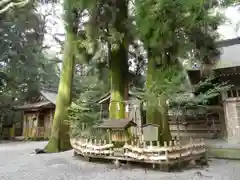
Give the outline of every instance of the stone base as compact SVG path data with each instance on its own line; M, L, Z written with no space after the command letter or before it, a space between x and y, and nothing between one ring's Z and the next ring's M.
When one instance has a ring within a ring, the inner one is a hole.
M236 136L235 138L231 138L227 139L227 143L230 144L235 145L239 145L240 147L240 136L237 140Z
M206 144L208 148L208 156L214 158L227 159L231 159L240 160L240 143L236 143L223 140L206 140Z

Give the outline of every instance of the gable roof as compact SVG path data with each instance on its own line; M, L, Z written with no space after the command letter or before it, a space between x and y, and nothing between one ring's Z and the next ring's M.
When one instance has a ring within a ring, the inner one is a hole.
M126 129L130 127L135 127L138 125L131 120L129 119L105 119L101 124L96 127L96 128L107 129L114 129L121 130Z
M52 90L44 90L46 89L40 91L40 92L43 97L47 100L56 105L56 102L57 92Z
M50 101L44 100L34 103L25 104L21 106L13 107L14 110L24 110L22 111L27 110L36 111L36 110L44 108L49 108L53 107L53 105Z
M45 99L38 102L25 104L20 106L14 107L12 108L15 110L21 110L25 111L27 110L34 111L44 108L53 108L56 104L56 99L57 93L55 91L47 90L41 90L40 93L44 98Z

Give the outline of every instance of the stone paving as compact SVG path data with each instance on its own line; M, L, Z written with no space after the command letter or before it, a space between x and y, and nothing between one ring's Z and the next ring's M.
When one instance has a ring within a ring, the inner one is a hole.
M42 148L47 142L13 142L11 143L0 143L0 180L236 180L240 179L240 161L214 160L210 161L210 167L200 170L196 169L188 170L181 172L170 173L148 170L146 171L140 168L133 168L129 169L123 168L117 168L111 164L89 163L72 157L72 151L54 154L47 154L35 155L33 152L35 148Z

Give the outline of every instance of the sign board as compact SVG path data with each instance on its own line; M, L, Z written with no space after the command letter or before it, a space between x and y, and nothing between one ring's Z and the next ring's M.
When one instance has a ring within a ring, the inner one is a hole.
M159 134L158 129L158 127L150 124L143 127L143 137L144 141L158 141L158 132Z

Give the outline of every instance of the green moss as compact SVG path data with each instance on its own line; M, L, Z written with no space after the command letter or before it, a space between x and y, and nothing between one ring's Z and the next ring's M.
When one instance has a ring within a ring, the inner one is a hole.
M155 73L154 67L155 63L155 59L153 58L149 58L147 69L147 74L146 85L147 89L150 89L154 81ZM148 103L146 114L146 119L148 124L149 123L157 124L157 119L156 121L157 114L155 113L157 113L155 109L150 106L151 102L148 101L147 103Z
M166 96L162 95L160 98L160 100L161 106L159 107L160 117L162 119L158 120L160 121L161 131L161 139L160 139L162 143L165 141L169 142L172 138L171 139L171 134L169 125L168 116L168 106L166 102L167 101Z
M58 143L59 145L59 139L54 137L51 137L47 145L44 149L46 152L51 153L59 152L60 151L59 147Z
M125 106L123 102L124 100L124 95L120 95L119 91L121 90L117 91L116 90L111 92L111 102L109 106L110 113L109 115L111 119L123 119L125 116Z
M123 71L125 67L123 67L124 60L121 60L121 56L123 56L117 51L121 51L118 49L117 49L114 55L114 59L112 59L111 66L110 65L111 85L111 101L109 107L109 115L111 119L121 119L125 117L125 113L124 96L125 78L124 80L125 75L124 75ZM123 52L125 49L121 49Z
M73 77L74 67L75 63L74 62L73 45L74 37L71 32L67 32L65 45L64 50L64 57L62 69L58 91L58 93L56 103L56 108L53 121L52 128L51 136L49 141L45 149L48 152L52 152L50 153L57 152L67 150L71 148L70 143L70 138L68 132L68 128L64 121L66 120L67 116L67 109L69 106L71 102L71 94Z
M162 145L164 141L168 141L167 142L171 140L171 134L168 121L168 106L166 103L166 97L162 94L160 98L159 96L160 106L157 104L152 104L151 99L148 103L147 110L147 123L153 123L159 125L159 133L160 131L159 138L158 138ZM148 90L151 91L150 89L152 88L153 83L155 83L156 79L156 78L160 77L162 72L161 69L156 70L156 65L157 61L155 57L151 56L151 53L149 53L149 59L147 73L147 78L146 85Z
M61 129L60 134L60 143L59 147L60 145L60 150L63 151L69 150L73 148L72 147L70 143L69 131L69 127L68 125L63 123L61 126L60 131Z
M118 31L116 32L122 33L123 37L124 38L119 41L119 43L118 47L112 48L111 53L111 58L109 64L110 77L111 91L111 101L109 107L110 112L109 113L110 118L115 119L120 119L125 118L125 112L124 95L126 86L128 83L128 58L127 54L128 50L128 46L126 42L126 37L125 24L127 20L128 16L128 1L126 0L122 0L120 1L116 1L116 6L118 10L114 13L116 13L114 24L114 28Z

